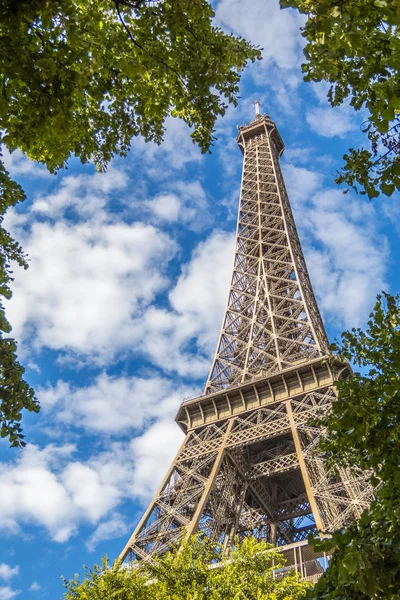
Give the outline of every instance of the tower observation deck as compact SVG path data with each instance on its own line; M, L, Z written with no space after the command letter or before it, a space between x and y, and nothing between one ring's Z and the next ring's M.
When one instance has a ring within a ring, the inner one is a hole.
M175 420L187 436L162 483L120 556L148 561L200 529L228 550L235 538L251 535L282 547L289 564L297 565L305 577L317 577L320 566L318 557L305 540L311 531L332 531L357 518L372 499L372 491L363 472L357 477L344 468L329 469L317 446L323 430L310 424L313 417L329 410L335 398L334 381L349 374L349 368L329 357L328 341L307 270L279 163L284 145L276 126L269 116L259 114L256 106L255 120L239 129L237 142L244 156L233 271L226 310L215 356L203 395L183 402Z

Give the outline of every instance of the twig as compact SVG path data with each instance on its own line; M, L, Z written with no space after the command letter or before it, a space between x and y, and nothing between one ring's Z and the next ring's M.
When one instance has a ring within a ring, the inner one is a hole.
M120 2L117 0L115 2L118 16L121 23L132 42L140 49L143 51L145 51L143 47L138 43L131 33L124 20L120 12L119 6Z
M398 148L400 147L400 141L396 144L384 154L379 157L376 161L372 163L370 168L374 167L375 166L383 159L389 154L394 151Z
M119 19L124 28L132 42L140 49L144 52L150 57L162 64L168 69L175 73L181 83L187 92L188 91L187 86L185 82L177 71L171 66L166 63L158 57L151 54L142 46L136 40L131 33L122 16L120 12L119 6L120 2L119 0L115 0L115 3Z

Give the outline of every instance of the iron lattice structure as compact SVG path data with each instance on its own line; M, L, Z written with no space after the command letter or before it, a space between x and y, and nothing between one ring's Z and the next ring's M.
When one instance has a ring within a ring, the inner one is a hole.
M341 527L359 515L372 499L372 491L363 472L358 477L344 469L329 470L317 444L324 431L310 424L311 419L329 410L335 398L334 381L350 373L347 366L328 358L328 342L307 270L279 164L284 145L275 124L268 116L256 114L255 120L239 129L238 142L244 157L233 274L226 311L214 361L202 396L183 402L175 419L187 436L160 487L120 556L147 561L200 529L228 550L235 536L253 535L284 547L286 553L293 551L292 564L309 564L308 575L315 576L319 566L311 549L304 540L312 530L329 531Z

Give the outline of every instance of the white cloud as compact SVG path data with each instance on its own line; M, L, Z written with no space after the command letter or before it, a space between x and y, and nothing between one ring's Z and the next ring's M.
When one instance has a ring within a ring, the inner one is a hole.
M357 121L354 117L354 110L346 106L339 107L315 108L307 112L306 117L307 122L312 130L316 133L324 137L330 138L336 136L343 137L351 131L355 130L357 127Z
M5 563L0 563L0 579L8 580L18 575L19 573L19 567L17 564L15 567L11 567L11 566Z
M161 193L152 200L144 203L155 216L161 220L164 220L171 223L178 221L181 210L181 201L175 194L169 193Z
M285 164L284 169L286 182L308 267L324 318L340 327L351 327L361 325L367 317L373 304L376 294L385 287L385 279L387 256L387 248L386 239L376 230L376 215L374 207L361 199L346 195L335 189L324 189L322 174L291 164Z
M281 10L277 2L261 0L254 0L250 3L245 3L240 0L219 0L216 9L216 20L218 24L244 37L253 43L263 48L263 55L266 62L273 62L280 68L287 69L298 66L301 50L304 43L300 33L300 28L306 19L296 11L288 10Z
M66 425L80 426L91 432L114 434L125 432L133 429L138 430L142 428L153 418L162 418L167 416L172 419L180 403L184 397L194 394L194 390L188 387L184 387L164 378L158 377L113 377L102 373L92 384L85 387L74 386L59 380L56 385L38 389L38 395L44 416Z
M70 518L70 502L67 492L54 474L49 469L50 465L57 466L58 460L70 455L73 449L70 445L59 448L48 446L45 450L39 451L34 447L28 447L16 464L4 463L0 466L1 479L0 484L0 527L10 530L14 533L19 531L18 520L21 519L41 523L49 530L56 541L62 541L68 538L74 530L74 525Z
M271 0L258 0L248 3L237 0L220 0L216 6L216 23L227 31L241 36L262 49L263 60L249 65L242 77L242 87L248 79L252 78L252 96L243 96L239 106L239 111L228 109L228 117L236 112L235 124L247 123L255 116L251 100L260 99L262 111L268 113L275 107L276 112L275 116L285 114L292 119L293 126L296 127L298 122L297 115L302 102L299 92L299 87L302 81L301 64L303 47L305 42L300 30L305 21L305 16L294 10L281 10L278 3ZM241 118L240 112L245 114L245 119ZM221 125L228 121L225 116ZM218 130L222 127L219 122ZM229 135L233 135L232 129Z
M290 163L284 162L282 166L283 172L284 170L285 181L290 193L290 198L291 206L301 205L302 202L306 202L310 200L315 192L322 187L323 177L320 173L296 166Z
M118 466L113 463L118 460L118 453L113 457L109 454L105 453L85 465L79 462L69 462L74 448L69 446L58 447L51 445L42 450L29 445L16 463L3 464L0 469L1 474L0 491L0 526L7 529L10 522L14 522L12 533L18 532L20 523L31 523L40 525L46 528L55 542L66 542L77 530L78 525L82 520L94 524L118 503L120 493L116 484L119 483ZM107 479L106 475L111 475L111 479Z
M155 423L145 431L143 435L133 440L131 446L135 459L136 468L134 473L133 486L134 495L145 501L151 498L160 484L167 471L183 440L183 434L178 427L177 424L170 419L164 419Z
M64 178L52 196L35 200L31 210L20 215L15 211L11 212L8 225L23 244L30 257L30 270L19 273L13 285L13 298L8 304L8 315L13 327L13 334L19 339L26 354L30 344L38 351L44 347L61 351L65 359L102 365L123 351L145 352L156 364L168 370L175 370L187 376L204 376L209 366L209 355L214 349L222 317L231 271L234 237L217 231L199 246L169 296L171 307L162 309L152 305L156 295L166 288L169 282L165 275L168 263L177 253L177 244L169 236L152 225L119 221L108 207L111 192L126 186L125 175L114 169L106 179L95 175ZM180 200L179 219L192 230L202 229L208 222L207 197L199 181L176 181L170 184L171 190ZM70 217L70 209L79 213L79 220ZM156 210L161 209L156 198ZM100 205L96 211L96 197Z
M86 543L86 546L89 552L93 552L98 544L103 541L120 537L125 535L128 533L129 529L128 525L123 517L119 513L115 513L110 519L99 524L98 526L88 539Z
M70 175L62 177L56 190L44 197L37 196L32 206L32 213L52 218L61 216L66 209L74 209L80 217L92 217L96 215L101 218L103 217L103 210L116 193L126 189L129 181L128 177L124 171L110 166L106 173Z
M398 195L396 192L390 197L382 197L383 200L382 205L382 209L385 216L389 221L395 228L398 234L400 234L400 208Z
M161 309L153 307L146 311L135 335L136 338L141 340L141 346L153 362L166 370L176 371L183 376L201 377L206 375L209 368L212 353L215 349L228 293L232 269L234 236L224 232L216 231L204 241L200 243L193 255L189 264L185 266L175 287L169 294L171 309Z
M191 163L196 164L200 163L203 159L200 148L194 144L190 136L190 129L181 119L169 117L166 121L166 131L163 137L163 141L161 146L151 143L147 143L141 138L136 138L132 146L132 153L134 161L135 174L137 175L138 167L138 163L140 166L140 174L144 174L152 178L153 181L164 180L171 176L171 172L184 169Z
M315 251L311 256L310 267L320 299L321 307L325 314L347 327L359 326L364 322L372 307L375 297L386 285L385 281L387 257L387 246L385 238L376 231L375 211L367 206L362 210L362 204L347 198L338 191L332 190L316 195L313 200L314 208L310 215L310 221L315 240L323 246L316 261Z
M165 221L168 223L181 222L190 229L194 231L200 231L211 222L212 218L208 207L207 196L200 182L198 181L178 181L174 181L166 185L167 190L169 187L171 191L166 191L159 194L153 199L142 202L142 204L159 221Z
M328 99L328 93L330 89L331 85L328 81L321 81L319 82L308 82L308 83L319 102L321 104L326 106Z
M21 593L21 591L19 590L14 590L7 586L0 586L0 600L11 600Z
M32 334L36 348L46 347L59 350L69 350L75 353L90 354L92 360L104 361L121 349L131 344L128 330L131 322L167 283L162 271L176 252L176 243L166 234L161 232L153 226L137 223L114 222L103 217L100 221L95 218L75 223L61 220L55 223L34 221L29 231L21 236L25 250L29 253L31 264L27 272L19 272L13 287L13 297L8 306L8 315L13 325L13 333L17 338L27 340Z
M51 444L42 449L28 445L18 459L0 465L0 528L12 534L20 534L22 528L29 524L43 527L55 542L64 543L77 533L81 524L98 526L88 541L89 547L93 547L102 539L122 535L123 514L120 520L115 510L127 500L131 508L133 500L148 501L161 481L162 476L182 440L182 433L169 417L155 422L140 436L128 443L111 443L108 449L85 460L74 460L73 456L77 449L71 445L58 446Z
M3 146L2 151L3 155L2 160L6 168L13 177L22 176L32 176L36 178L49 178L52 176L46 168L38 163L30 160L19 150L16 150L11 153Z
M36 591L41 591L42 587L37 581L34 581L29 588L29 591L38 592Z
M176 286L169 295L170 302L174 310L179 314L187 316L195 323L198 332L200 346L213 350L220 327L231 281L234 255L234 234L216 231L198 246L193 255L189 264L185 266Z

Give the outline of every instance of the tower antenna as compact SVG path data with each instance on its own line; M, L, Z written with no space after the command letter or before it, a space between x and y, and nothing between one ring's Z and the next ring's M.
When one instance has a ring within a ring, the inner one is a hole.
M253 103L253 104L255 108L255 112L256 118L260 115L260 102L259 100L255 100Z

